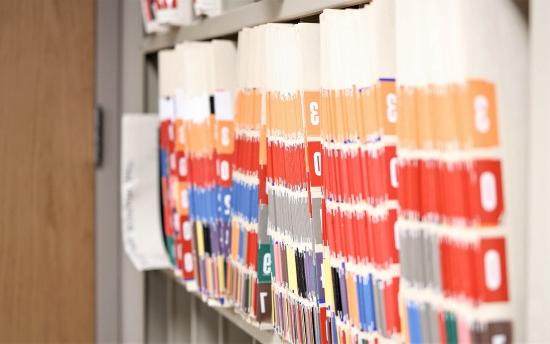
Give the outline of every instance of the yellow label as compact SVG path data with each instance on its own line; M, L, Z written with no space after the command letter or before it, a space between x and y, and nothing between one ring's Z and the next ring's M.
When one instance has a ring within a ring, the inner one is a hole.
M325 301L330 305L331 309L335 309L334 300L334 296L332 283L332 279L330 263L328 258L323 258L322 266L323 274L322 272L323 281L325 292Z
M231 254L234 261L236 261L238 257L238 249L239 229L239 225L237 221L236 220L232 220L231 225Z
M209 257L205 258L206 276L206 286L209 293L212 293L213 287L213 276L211 263Z
M218 256L217 259L218 280L219 282L219 290L220 294L224 294L225 292L225 282L224 263L224 257L222 256Z
M204 254L204 246L203 229L202 224L200 221L196 221L196 230L197 246L199 256L203 256Z
M295 293L297 293L298 289L297 279L296 266L295 255L295 251L289 247L288 246L286 251L287 257L287 264L288 272L289 284L289 288Z

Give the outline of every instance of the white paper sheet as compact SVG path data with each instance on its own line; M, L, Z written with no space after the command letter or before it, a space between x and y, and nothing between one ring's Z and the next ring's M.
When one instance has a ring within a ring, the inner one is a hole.
M157 115L135 114L124 114L122 122L121 208L122 230L123 243L126 253L139 271L168 268L171 264L164 243L161 222L159 168L159 152L158 135L159 119Z

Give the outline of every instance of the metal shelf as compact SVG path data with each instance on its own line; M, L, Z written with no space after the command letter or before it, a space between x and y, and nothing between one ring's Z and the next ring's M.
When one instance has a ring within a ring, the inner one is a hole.
M226 36L236 33L243 28L271 22L282 22L294 20L318 14L327 8L343 8L368 3L370 0L263 0L231 10L219 16L199 20L194 24L173 29L165 33L154 34L145 36L142 48L145 54L157 52L159 50L172 47L181 42L188 40L203 40Z
M174 281L187 292L201 301L207 303L213 309L229 321L240 328L257 341L264 344L280 344L284 343L281 338L270 329L262 329L255 324L248 321L234 311L233 307L210 305L200 292L192 290L189 290L182 280L174 275L173 270L164 270L165 275Z

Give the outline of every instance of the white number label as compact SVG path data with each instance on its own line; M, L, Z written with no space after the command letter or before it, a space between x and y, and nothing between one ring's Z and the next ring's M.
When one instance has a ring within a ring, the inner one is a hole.
M225 126L221 128L221 138L220 138L222 146L229 146L230 144L230 132L228 127Z
M506 344L507 342L506 338L507 338L505 334L495 334L497 335L493 335L491 339L491 344Z
M223 181L225 181L229 180L229 165L228 161L224 160L220 162L220 176Z
M485 133L489 131L490 127L490 122L488 114L488 107L489 105L487 97L483 95L477 95L474 99L475 124L476 129L481 133Z
M263 258L263 274L267 275L270 274L271 274L271 254L265 254Z
M481 174L480 179L480 191L481 203L482 207L486 212L490 212L495 210L497 205L497 193L496 189L497 187L496 183L496 179L493 173L486 171Z
M396 94L392 93L388 93L386 97L386 112L387 120L391 123L396 123L397 119L397 105L396 107L397 102L397 98Z
M193 270L193 258L191 253L187 252L184 256L184 267L185 271L189 272Z
M313 101L309 103L310 117L310 121L312 125L319 125L320 120L318 112L318 108L319 106L317 102Z
M488 250L484 256L484 265L485 279L485 283L488 289L492 291L498 290L501 285L502 280L501 277L501 266L500 257L499 253L495 250Z
M399 184L398 182L397 173L397 157L392 157L390 160L390 182L392 187L397 188Z
M191 240L192 233L191 228L191 224L189 221L185 221L183 225L183 239L187 241L190 240Z
M231 197L231 196L232 195L228 194L224 196L224 203L225 207L224 212L225 215L230 215Z
M265 300L267 296L268 293L266 292L261 292L259 293L260 299L260 311L261 313L265 313L266 311L266 304Z
M175 135L174 130L174 126L171 122L168 127L168 133L169 139L170 141L174 141Z
M185 190L185 189L181 191L180 196L180 203L182 208L188 208L189 203L188 199L188 195L187 190Z
M321 176L321 153L319 152L315 152L313 155L314 168L314 172L316 176Z

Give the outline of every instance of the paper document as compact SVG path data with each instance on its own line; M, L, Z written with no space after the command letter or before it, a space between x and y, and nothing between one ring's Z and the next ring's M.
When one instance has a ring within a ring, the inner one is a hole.
M121 210L123 243L126 253L136 268L141 271L168 268L171 264L165 247L161 225L160 207L158 133L159 120L157 115L133 114L125 114L122 121Z

